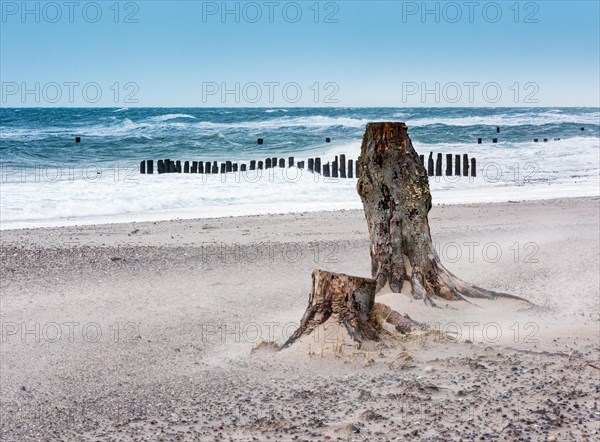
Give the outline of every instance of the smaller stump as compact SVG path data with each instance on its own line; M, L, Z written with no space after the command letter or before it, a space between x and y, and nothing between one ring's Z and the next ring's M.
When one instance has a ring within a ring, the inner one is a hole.
M308 307L303 316L299 327L281 348L286 348L292 344L304 334L309 334L318 326L324 323L332 317L343 325L352 339L360 344L363 340L378 341L379 337L377 332L378 326L371 316L374 305L376 281L372 279L315 269L312 273L313 289L309 297Z

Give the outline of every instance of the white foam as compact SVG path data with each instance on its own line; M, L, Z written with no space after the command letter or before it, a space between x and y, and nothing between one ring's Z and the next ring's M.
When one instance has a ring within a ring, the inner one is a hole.
M476 116L449 118L442 118L438 116L434 116L430 118L407 118L406 122L409 127L415 127L439 124L454 126L468 126L479 125L502 126L540 125L569 123L580 124L599 124L600 120L600 112L596 112L585 114L577 114L563 113L557 110L533 114L529 111L525 111L521 113L511 113L483 116Z
M166 129L180 129L204 132L206 135L216 131L231 130L274 130L288 128L302 127L318 129L334 126L356 128L363 128L368 120L343 117L326 117L322 116L294 117L284 116L264 121L246 121L226 123L218 123L207 121L192 121L184 122L171 120L181 119L196 120L193 116L185 114L166 114L135 122L128 118L119 121L113 119L112 124L101 123L82 127L46 127L42 129L34 128L12 128L8 131L3 128L0 132L0 139L11 140L41 140L50 136L70 136L75 132L81 136L121 138L127 136L144 136L150 138L154 132Z
M203 121L194 123L194 126L198 128L223 129L233 128L242 129L275 129L293 127L301 127L322 128L336 126L355 128L363 128L369 120L344 117L308 116L302 117L290 117L286 115L281 117L263 121L244 121L228 123L218 123Z
M167 115L162 115L149 118L151 119L149 120L160 122L168 121L170 120L183 118L184 119L197 119L194 116L186 114L165 114Z
M27 227L103 223L107 222L142 221L182 218L196 218L343 209L358 209L363 206L356 192L356 179L328 179L295 168L266 170L257 180L255 172L249 172L245 180L241 174L211 175L190 174L136 175L125 181L126 172L116 182L112 173L104 172L94 183L76 177L74 181L3 183L0 217L1 229ZM537 181L517 183L511 182L512 175L502 176L500 182L491 181L480 175L476 178L462 178L431 177L430 184L434 203L467 203L597 195L600 183L597 173L589 176L552 182Z

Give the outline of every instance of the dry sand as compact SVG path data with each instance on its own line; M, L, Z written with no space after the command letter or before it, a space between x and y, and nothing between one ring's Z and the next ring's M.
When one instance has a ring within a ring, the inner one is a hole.
M0 440L45 440L597 440L600 436L600 395L599 198L582 198L529 202L433 207L430 218L433 237L448 268L464 279L487 288L517 294L549 310L523 310L513 303L441 303L437 310L394 294L381 294L377 299L429 325L429 330L391 337L370 352L357 350L332 323L286 351L274 352L267 347L251 352L261 339L282 342L293 332L307 304L313 267L369 277L368 235L362 211L351 211L2 231L1 271Z

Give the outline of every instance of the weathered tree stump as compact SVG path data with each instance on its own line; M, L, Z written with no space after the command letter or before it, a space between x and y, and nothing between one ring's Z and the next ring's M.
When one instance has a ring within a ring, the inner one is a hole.
M376 280L376 291L388 286L392 292L410 294L415 298L433 304L432 296L449 300L464 299L464 297L475 297L493 299L500 297L520 298L511 295L489 291L461 281L442 265L432 242L428 220L428 213L432 206L427 173L413 147L405 123L368 123L361 147L360 172L357 189L363 203L370 236L372 277Z
M303 316L300 326L281 348L288 347L303 335L311 333L315 328L331 319L343 325L352 339L360 344L365 340L378 341L382 321L393 325L397 331L406 332L419 324L406 315L403 316L386 305L374 302L376 292L384 288L420 299L433 307L435 296L447 300L461 300L467 297L494 299L501 297L523 300L515 296L491 291L464 282L443 267L433 245L428 222L428 213L432 207L427 170L413 147L404 123L368 123L363 140L359 160L357 190L362 200L369 231L372 279L318 270L312 271L313 289L310 295L308 307ZM327 163L322 171L328 177L329 168ZM428 168L432 168L433 159L430 153ZM457 155L457 169L461 162Z
M365 340L377 341L379 339L376 328L376 324L372 319L370 315L374 305L376 283L372 279L315 269L312 273L313 289L309 297L308 307L303 316L299 327L281 348L286 348L303 335L311 333L315 328L332 318L344 326L349 335L357 342Z

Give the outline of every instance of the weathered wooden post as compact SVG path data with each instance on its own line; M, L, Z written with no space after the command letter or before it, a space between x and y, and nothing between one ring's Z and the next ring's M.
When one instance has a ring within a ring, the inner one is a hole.
M221 174L225 174L226 172L226 163L222 162L220 165L220 172Z
M164 162L163 160L158 160L157 164L158 174L162 174L165 173Z
M495 143L499 142L498 141L498 139L497 138L493 138L492 142Z
M256 168L256 160L251 160L250 163L250 170L255 170Z
M246 172L247 170L247 165L244 163L240 165L240 171L242 172Z
M195 174L198 172L198 161L192 161L190 173Z
M426 167L425 162L424 155L419 155L420 161L424 168Z
M305 162L303 161L298 161L297 164L298 169L304 169Z
M500 133L500 128L498 125L496 128L496 132L499 133Z
M355 164L355 174L358 179L359 177L360 165L361 157L359 156Z
M330 176L330 166L329 162L323 165L323 176L328 177Z
M468 154L463 154L463 176L468 176L469 168L469 163Z
M461 174L460 155L455 155L455 173L453 173L457 176L460 176Z
M280 158L279 161L279 167L281 168L285 168L285 160L284 158Z
M171 173L170 163L170 159L164 159L165 174L166 173Z
M436 176L442 176L442 163L443 157L442 153L438 153L437 155L436 164Z
M314 159L314 172L321 174L321 159L317 157L317 158Z
M154 170L153 164L153 160L147 160L147 173L149 174L153 174Z
M314 160L313 158L309 158L308 161L308 170L309 172L313 172L314 168Z
M257 169L259 170L263 170L263 161L258 161L257 165Z
M478 138L477 140L477 144L482 144L482 138Z
M353 178L353 161L352 159L348 159L348 172L347 174L348 178Z
M473 156L473 158L471 158L471 175L472 177L476 177L476 160Z
M238 172L238 163L233 163L232 168L232 170L235 174L235 172Z
M177 173L182 173L182 165L180 160L177 160L176 163L176 169Z
M270 169L272 165L272 161L271 158L266 158L265 163L265 169Z
M326 143L330 143L331 141L331 140L328 136L325 140Z
M294 165L294 157L292 156L291 155L288 159L288 167L293 167Z
M446 176L452 176L452 154L446 154Z
M332 163L332 169L331 167L332 177L334 178L338 178L338 156L335 156L335 158L333 162Z
M433 176L434 174L434 165L433 154L434 153L430 152L428 160L428 166L427 170L428 176Z
M258 138L257 140L257 144L260 145L262 145L264 143L264 139L262 138Z
M169 173L176 173L177 171L176 167L176 163L172 161L169 161Z
M214 161L212 165L212 168L211 173L214 174L218 174L219 170L217 161Z
M226 164L226 172L232 172L232 162L230 161L226 161L225 166Z
M140 174L145 174L146 172L146 165L145 160L142 160L140 163Z
M341 154L340 157L339 163L340 171L340 177L342 178L346 178L346 158L345 154Z
M184 173L190 173L190 165L189 161L185 161L184 164Z
M277 157L273 157L272 159L271 157L271 166L272 168L276 168L278 163L277 162Z

